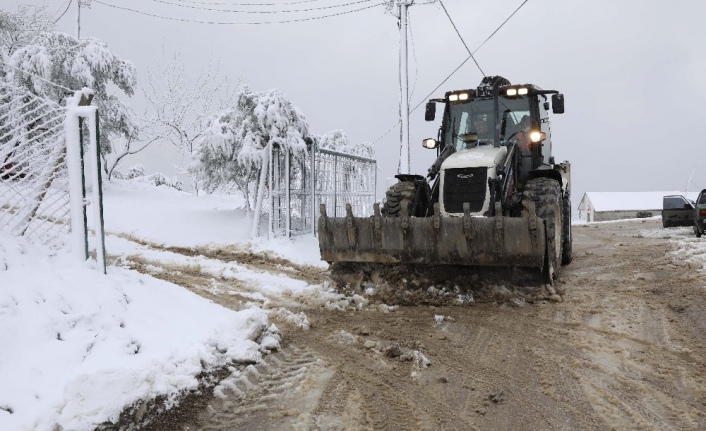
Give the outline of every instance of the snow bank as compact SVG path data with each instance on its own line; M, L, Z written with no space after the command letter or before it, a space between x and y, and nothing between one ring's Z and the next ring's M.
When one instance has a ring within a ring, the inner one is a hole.
M706 269L706 237L696 238L692 227L679 227L677 228L655 229L649 229L641 230L637 236L643 238L651 238L668 239L672 247L672 251L667 254L673 265L685 267L691 269L702 270Z
M217 195L197 196L165 186L155 187L151 185L117 180L104 186L105 229L109 232L133 233L143 239L168 245L188 247L201 244L243 242L249 237L250 223L243 208L243 198L235 195Z
M702 270L706 269L706 240L703 238L696 238L692 231L690 235L679 236L675 236L670 239L675 249L669 254L674 265L687 267L691 269L695 269Z
M122 408L139 400L162 395L173 401L179 392L197 387L196 375L203 370L232 361L259 361L261 346L255 342L267 327L267 315L257 307L234 313L177 286L120 268L110 267L108 276L102 275L89 264L77 264L66 251L48 258L48 250L24 243L14 238L0 236L0 340L0 430L54 430L56 425L75 431L89 430L99 423L117 418Z
M270 251L295 263L326 267L328 263L321 261L317 238L310 234L299 236L292 239L280 238L268 239L266 235L254 240L250 239L251 218L245 213L243 196L235 195L214 195L196 196L164 186L156 187L129 181L115 180L105 186L104 195L105 219L105 228L108 233L123 234L131 234L142 239L167 246L192 247L208 245L226 245L239 244L254 251ZM260 232L267 232L266 226L261 226Z

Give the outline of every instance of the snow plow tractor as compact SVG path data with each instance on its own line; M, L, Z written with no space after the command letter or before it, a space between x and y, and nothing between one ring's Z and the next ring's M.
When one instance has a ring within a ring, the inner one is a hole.
M424 139L423 147L437 150L437 158L426 175L395 175L399 181L388 189L382 207L375 203L373 215L356 216L347 205L345 217L327 217L325 205L320 207L319 242L322 259L330 263L351 262L385 264L448 265L534 269L545 282L552 283L558 278L559 267L572 261L570 182L570 162L554 163L549 116L550 105L554 114L564 113L564 97L558 91L542 89L533 84L513 85L501 76L484 77L478 88L446 92L445 98L429 100L424 119L435 121L437 104L443 104L444 110L437 138Z

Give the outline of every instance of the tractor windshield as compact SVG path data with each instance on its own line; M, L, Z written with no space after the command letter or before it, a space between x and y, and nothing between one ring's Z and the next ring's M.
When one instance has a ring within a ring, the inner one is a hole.
M446 113L446 124L448 125L443 137L444 145L454 145L456 151L481 145L494 145L495 128L497 119L494 114L493 99L487 99L483 100L477 99L468 103L458 104L449 104L449 108ZM529 101L527 97L508 99L500 96L499 101L500 119L500 144L505 146L505 139L517 134L521 129L521 123L524 117L528 117L524 120L529 123L530 112L529 107ZM477 135L478 141L474 140L473 134Z

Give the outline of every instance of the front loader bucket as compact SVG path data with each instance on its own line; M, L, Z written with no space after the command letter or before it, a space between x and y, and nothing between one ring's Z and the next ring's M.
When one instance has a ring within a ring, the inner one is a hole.
M437 206L434 216L426 218L408 217L381 217L379 204L375 204L374 216L368 217L354 217L350 205L346 206L347 217L330 218L326 214L326 207L322 204L320 208L321 214L319 221L319 242L322 260L330 262L369 262L395 264L415 264L525 267L543 268L545 257L545 230L543 220L535 215L527 217L471 217L466 206L464 215L459 217L440 217Z

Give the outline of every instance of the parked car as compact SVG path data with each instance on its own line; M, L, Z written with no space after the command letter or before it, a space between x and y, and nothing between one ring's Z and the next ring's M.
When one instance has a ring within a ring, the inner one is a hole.
M695 210L694 203L688 200L684 196L678 195L671 195L669 196L664 196L663 198L662 221L663 227L690 226L694 226L694 212Z
M696 201L693 219L693 224L694 230L696 237L701 237L704 233L706 225L706 188L700 192L700 193Z

